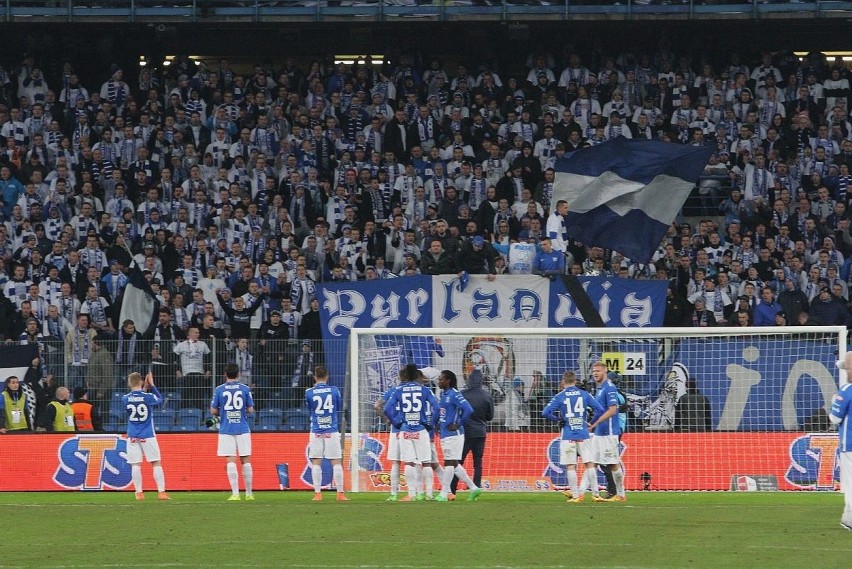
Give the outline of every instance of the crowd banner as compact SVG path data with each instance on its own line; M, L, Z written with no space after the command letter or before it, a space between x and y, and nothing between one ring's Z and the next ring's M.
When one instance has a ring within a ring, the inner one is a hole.
M473 275L464 280L454 275L439 275L340 283L325 283L318 286L318 293L323 339L329 345L348 340L350 328L434 328L439 335L441 329L467 327L494 329L565 327L586 327L585 323L573 299L560 280L527 275L504 275L490 281L485 275ZM579 277L581 284L608 327L639 327L662 326L665 311L667 282L631 280L608 277ZM342 378L345 371L344 353L327 348L326 353L338 355L329 357L327 363L333 379Z

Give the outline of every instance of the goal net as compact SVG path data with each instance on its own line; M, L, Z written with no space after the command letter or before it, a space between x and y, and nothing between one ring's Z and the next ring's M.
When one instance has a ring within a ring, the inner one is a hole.
M350 409L352 484L355 491L389 491L388 428L374 408L375 401L398 380L399 369L408 363L456 372L462 392L472 380L492 395L495 412L488 429L482 480L483 489L494 491L547 491L564 489L568 481L558 460L559 426L541 417L543 407L559 389L560 374L571 369L592 392L591 363L601 360L617 375L617 385L627 399L626 426L621 446L627 489L704 490L834 489L836 479L836 438L827 417L839 373L834 364L846 348L846 330L842 327L721 328L587 329L422 329L400 330L353 329L350 339ZM468 472L474 472L470 455L465 463Z

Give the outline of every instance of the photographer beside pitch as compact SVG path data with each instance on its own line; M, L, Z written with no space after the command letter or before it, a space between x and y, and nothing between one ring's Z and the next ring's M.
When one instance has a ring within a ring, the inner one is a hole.
M850 383L850 372L852 372L852 352L847 352L843 361L837 361L838 369L846 370L847 374L846 383L839 386L838 392L833 399L829 419L833 424L838 425L839 443L840 484L844 494L845 505L840 524L846 529L852 531L852 422L849 421L852 414L852 383Z

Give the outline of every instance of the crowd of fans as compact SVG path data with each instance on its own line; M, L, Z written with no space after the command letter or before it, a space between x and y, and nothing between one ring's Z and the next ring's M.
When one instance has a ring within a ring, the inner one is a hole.
M38 342L42 348L42 376L68 368L67 384L80 387L101 348L118 376L128 371L127 349L133 337L153 342L133 364L172 362L158 340L167 326L178 343L196 326L202 339L223 341L222 363L246 350L269 372L285 358L292 374L303 351L320 360L316 283L449 273L501 275L510 272L513 243L534 244L540 251L530 270L553 278L554 271L670 281L666 325L847 324L851 241L847 211L852 155L848 70L841 60L766 53L752 62L731 54L721 67L690 60L661 48L655 52L583 58L569 49L563 61L546 52L530 54L523 73L511 76L485 66L446 68L438 58L420 63L405 54L389 65L362 60L351 66L313 63L302 68L290 57L276 70L257 65L248 73L237 72L224 60L209 64L177 59L164 75L144 66L131 80L114 64L101 85L83 85L69 62L57 77L45 77L31 57L11 73L0 70L0 159L2 334L7 341ZM697 193L705 221L673 225L651 263L634 262L617 253L573 242L564 223L566 204L553 203L554 163L566 153L620 136L715 148ZM129 268L134 262L143 270L162 306L159 328L145 331L140 323L118 320ZM292 347L264 353L265 334Z

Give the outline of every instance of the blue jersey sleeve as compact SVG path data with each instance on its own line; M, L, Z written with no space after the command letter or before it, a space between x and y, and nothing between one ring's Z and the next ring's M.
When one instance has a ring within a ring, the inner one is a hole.
M444 350L442 344L438 343L433 339L433 344L434 350L440 358L444 356Z
M394 427L399 428L401 421L399 417L398 401L399 397L399 390L394 389L392 394L389 389L390 397L386 401L384 409L383 408L384 413Z
M440 403L437 398L432 391L432 390L425 386L423 386L423 390L425 395L425 398L431 406L431 409L437 410L440 406ZM430 417L428 418L424 417L426 423L430 424L430 427L434 425L438 418L439 417Z
M243 384L244 396L245 394L246 402L245 408L254 408L254 404L253 397L251 389L248 385Z
M151 386L151 392L147 393L149 397L150 405L155 407L161 405L163 401L163 398L156 386Z
M333 387L334 393L334 404L336 412L335 422L336 426L342 424L343 413L344 409L342 393L340 391L336 386Z
M838 430L839 442L838 450L844 453L852 451L852 423L849 416L852 411L852 384L846 384L840 387L839 391L834 397L832 402L831 413L832 418L839 420Z
M461 427L472 414L473 410L472 406L467 400L461 393L457 391L456 394L457 404L460 409L460 414L456 421Z
M221 403L220 398L221 390L222 386L218 386L214 391L211 400L210 405L209 405L211 409L217 409L221 413L220 407Z
M607 381L600 388L594 397L601 406L602 410L597 412L593 418L592 422L597 422L604 413L611 407L618 408L619 404L617 392L613 384ZM598 424L595 429L595 434L603 436L610 435L619 435L621 431L617 412L605 421Z
M850 402L850 387L852 384L847 384L840 387L837 394L833 397L830 414L836 418L842 420L847 416L849 408Z
M474 410L471 405L457 389L449 389L443 394L441 399L439 417L440 431L442 436L452 436L463 434L464 430L464 423ZM448 427L455 424L456 428L451 430Z
M611 388L607 390L606 397L606 407L608 408L613 406L618 407L619 403L616 389Z
M584 399L587 407L593 408L593 416L599 416L605 412L604 407L588 392L584 391Z
M396 391L398 386L393 386L388 388L381 398L386 404L393 396ZM382 412L391 424L391 433L399 432L397 428L393 423L393 421L389 415L385 412L383 407Z
M556 411L560 410L564 399L564 391L559 393L551 399L542 411L542 415L543 417L552 421L558 421L562 419L561 414L557 415Z

